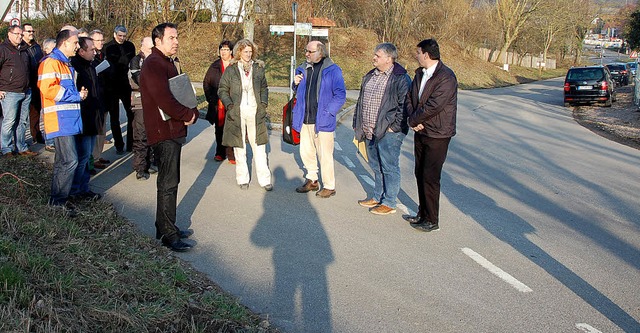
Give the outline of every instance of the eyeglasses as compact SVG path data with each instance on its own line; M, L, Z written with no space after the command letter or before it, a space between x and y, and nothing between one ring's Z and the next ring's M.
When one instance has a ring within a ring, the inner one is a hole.
M309 50L305 49L304 52L306 53L310 53L312 54L318 51L319 50Z
M13 32L8 32L15 35L21 35L21 33Z
M220 51L232 51L228 48L221 48Z
M34 30L24 30L24 32L29 33L33 33L36 31Z

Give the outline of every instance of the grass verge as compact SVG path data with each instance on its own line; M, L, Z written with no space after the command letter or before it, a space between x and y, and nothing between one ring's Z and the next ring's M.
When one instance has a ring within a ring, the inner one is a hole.
M46 205L51 179L51 166L34 158L0 158L0 332L46 332L276 332L269 324L227 295L203 275L195 271L149 237L140 234L131 223L118 216L110 203L102 202L78 203L78 217L70 218L64 211Z

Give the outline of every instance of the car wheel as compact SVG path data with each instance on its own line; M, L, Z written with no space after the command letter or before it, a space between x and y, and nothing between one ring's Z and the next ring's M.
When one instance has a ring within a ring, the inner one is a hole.
M612 98L610 97L604 104L605 107L611 107L612 105Z

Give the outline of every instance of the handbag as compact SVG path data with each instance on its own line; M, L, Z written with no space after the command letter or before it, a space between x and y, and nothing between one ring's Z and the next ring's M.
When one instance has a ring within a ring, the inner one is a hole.
M292 116L292 112L296 102L295 94L287 103L283 108L283 120L282 133L284 142L293 145L299 145L300 141L300 133L292 128L293 117Z

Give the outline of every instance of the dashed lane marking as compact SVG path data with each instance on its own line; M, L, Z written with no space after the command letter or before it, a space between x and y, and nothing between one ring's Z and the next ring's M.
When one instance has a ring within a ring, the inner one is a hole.
M461 248L462 252L464 253L483 267L488 270L493 274L497 276L521 292L532 292L533 290L515 278L492 263L476 252L469 248Z
M368 184L373 187L375 184L374 180L372 179L367 175L360 175L360 178L366 182Z
M346 165L350 168L355 168L355 164L346 156L343 156L343 159Z
M398 203L397 206L397 208L404 212L406 214L411 216L415 216L417 214L414 212L406 206L404 204Z
M335 150L341 151L343 150L339 143L334 141L334 146Z
M588 333L602 333L601 331L585 323L577 323L576 326L576 328L583 332Z

